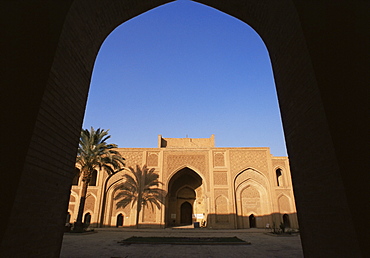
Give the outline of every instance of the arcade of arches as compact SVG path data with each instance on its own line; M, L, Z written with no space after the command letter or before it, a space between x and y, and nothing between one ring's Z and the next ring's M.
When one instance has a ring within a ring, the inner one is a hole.
M276 85L289 158L302 242L305 257L366 257L370 254L367 230L370 226L368 221L370 188L367 178L370 165L368 144L369 140L369 67L368 50L369 2L361 0L317 1L284 0L198 0L202 3L226 13L250 25L260 35L269 51ZM2 141L0 193L1 203L0 257L59 257L71 184L74 174L74 165L94 61L101 45L110 32L125 21L171 1L165 0L126 0L118 1L94 0L2 1L0 11L2 33L1 37L1 103ZM216 201L220 204L218 209L223 210L230 196L220 194ZM250 188L259 189L254 183ZM191 167L199 176L199 170ZM134 108L126 112L135 112Z
M265 228L267 224L278 226L282 223L287 227L298 228L288 157L275 157L271 155L268 148L218 148L214 146L214 135L209 138L166 138L158 137L158 148L122 148L118 149L126 160L127 167L146 164L156 170L160 176L160 181L164 183L163 188L168 192L163 209L144 208L139 219L141 227L158 228L188 225L198 222L200 226L212 228ZM90 225L95 227L118 226L130 227L135 225L136 209L130 205L125 208L116 208L114 197L124 172L120 172L110 178L104 173L99 173L93 185L89 186L84 213L90 216ZM69 222L74 222L77 216L79 195L81 190L80 184L72 185L68 214Z

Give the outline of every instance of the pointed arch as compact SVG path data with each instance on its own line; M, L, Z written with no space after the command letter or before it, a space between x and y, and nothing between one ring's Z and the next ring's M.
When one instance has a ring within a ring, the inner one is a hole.
M207 181L202 173L197 169L190 165L183 165L172 171L168 176L166 182L167 189L167 193L168 191L169 184L173 177L179 172L184 169L188 169L192 171L198 175L201 179L205 187Z
M284 182L283 171L281 168L276 168L275 171L276 181L276 185L279 187L284 186Z
M229 201L227 197L225 195L221 194L215 200L215 207L216 219L216 223L228 223L229 221L229 212L230 214L229 207Z
M207 205L205 191L205 181L201 175L196 171L192 169L188 166L182 166L173 173L167 183L167 190L165 218L165 222L167 226L180 225L183 218L181 218L181 207L183 203L188 202L192 207L193 211L199 214L205 214L207 210Z
M246 178L238 185L236 187L234 191L236 212L236 224L237 228L249 228L249 221L247 217L254 213L254 216L259 216L267 214L271 214L272 208L270 194L267 188L260 183L261 179L257 181L255 178ZM260 224L256 226L261 226Z
M120 213L115 217L117 218L116 223L116 227L122 227L124 224L124 215L121 213Z
M292 209L291 198L284 194L280 194L278 197L278 201L279 211L281 214L288 213L292 213Z
M234 189L236 190L243 182L244 181L249 179L253 179L257 182L262 185L266 188L269 189L270 185L268 178L263 173L258 170L251 167L247 167L236 174L233 181L234 183Z
M193 189L188 185L184 185L184 186L178 189L176 193L177 198L182 199L196 199L196 191Z
M86 196L87 196L85 202L85 211L89 210L93 212L93 213L95 212L97 199L96 195L90 192L88 192Z
M89 211L87 211L84 215L83 223L86 225L84 226L89 225L91 224L92 213Z

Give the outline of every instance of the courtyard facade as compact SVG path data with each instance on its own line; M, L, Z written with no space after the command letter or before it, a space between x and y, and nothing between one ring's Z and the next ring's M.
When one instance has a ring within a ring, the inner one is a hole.
M210 138L164 138L158 135L158 148L121 148L117 149L126 160L126 167L133 167L146 165L150 168L154 168L163 184L162 188L168 192L161 209L144 207L140 214L139 222L141 228L161 228L188 225L192 225L217 229L232 229L278 227L282 225L287 228L298 228L297 218L288 157L276 157L271 154L269 147L215 147L215 139L213 134ZM89 186L84 211L84 222L93 227L134 227L136 220L136 206L129 205L124 208L117 208L115 196L120 191L119 187L123 182L122 174L128 172L124 170L109 177L104 171L95 171ZM76 177L72 185L67 218L67 222L73 223L77 217L81 188L80 178Z

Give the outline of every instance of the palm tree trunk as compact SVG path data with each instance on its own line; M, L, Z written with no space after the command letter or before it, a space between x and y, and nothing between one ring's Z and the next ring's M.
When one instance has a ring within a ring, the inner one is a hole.
M77 219L74 225L74 231L77 232L82 232L83 230L83 223L82 221L84 209L86 197L87 192L88 184L86 181L82 181L82 188L80 201L78 213Z
M137 209L136 220L136 228L138 229L139 218L140 210L140 206L138 201L137 205Z
M139 217L142 204L142 197L144 189L145 183L145 177L144 172L143 174L141 170L140 176L138 176L138 191L137 206L136 223L136 228L138 228L139 222Z

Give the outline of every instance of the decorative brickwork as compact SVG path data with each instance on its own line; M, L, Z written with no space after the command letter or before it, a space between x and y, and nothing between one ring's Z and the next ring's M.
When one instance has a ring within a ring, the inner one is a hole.
M156 153L152 153L148 152L147 157L147 166L150 167L157 167L158 165L158 154Z
M231 150L230 153L230 157L231 171L234 175L235 174L248 167L251 167L259 170L263 172L267 172L267 158L266 160L267 151L263 150L255 150L251 151L245 150Z
M286 164L287 159L285 158L276 158L276 157L272 159L272 163L273 169L279 168L283 170L285 170Z
M125 161L126 167L136 167L136 165L140 165L141 167L143 160L143 151L124 151L123 153L122 151L122 156L126 159Z
M228 191L227 189L215 189L214 192L214 196L220 196L222 195L226 197L227 198L229 198Z
M90 194L90 196L88 193L85 203L85 211L90 210L92 212L94 212L95 204L96 200L94 196Z
M250 187L246 188L243 192L242 190L242 194L243 198L255 199L259 199L260 197L260 195L258 191L253 187Z
M214 185L228 185L227 174L227 172L214 172Z
M144 162L150 167L154 167L164 185L162 189L168 191L164 207L160 210L143 207L140 215L139 222L149 227L168 226L177 226L182 225L182 203L187 202L191 205L192 221L203 222L213 228L249 228L250 224L244 219L252 213L256 216L263 214L263 221L259 218L256 226L261 227L266 222L273 223L272 214L280 213L278 207L271 203L278 204L277 195L283 193L287 196L293 198L293 193L289 185L280 189L276 189L276 173L271 165L267 168L267 164L272 164L274 158L269 152L269 148L213 148L205 149L201 147L188 149L183 146L174 147L121 149L117 150L122 152L128 166L135 166ZM136 208L130 204L123 209L116 207L117 202L114 198L119 190L118 186L122 182L122 174L127 172L119 172L108 180L107 188L108 192L104 209L105 215L96 214L97 206L102 207L101 189L106 179L106 175L100 177L96 187L89 188L89 195L99 196L98 200L94 203L89 196L84 210L91 212L93 221L100 217L105 225L115 226L117 222L117 217L119 213L125 214L124 226L133 226L136 222ZM286 157L278 157L278 162L285 163L286 175L290 173ZM71 187L73 195L81 190L81 185ZM298 227L293 208L292 213L292 226ZM226 155L230 151L233 158L226 163ZM260 172L256 167L265 168L265 173ZM236 173L230 169L243 168ZM76 214L76 204L75 209L72 213L72 220ZM207 189L207 185L214 185L212 189ZM158 137L161 144L164 138ZM186 142L192 142L187 137ZM172 138L172 143L178 142ZM278 194L275 190L279 190Z
M235 188L236 188L242 183L247 180L253 180L258 183L265 187L265 188L268 187L267 178L259 172L252 169L247 169L238 175L235 181Z
M143 211L142 209L143 217L143 223L147 222L151 223L155 223L156 221L156 216L157 208L152 209L149 207L144 207Z
M164 164L165 170L163 170L168 172L166 173L171 173L178 169L183 167L188 166L208 176L207 174L208 170L208 160L206 157L206 153L201 153L203 154L193 155L188 155L190 154L184 155L185 154L179 155L165 155L165 166Z
M278 201L279 207L279 211L282 213L290 213L291 211L289 198L284 195L280 196L282 197L279 197Z
M217 153L214 153L214 167L224 167L225 165L225 160L224 153L219 152L215 152Z
M223 195L219 195L215 200L216 221L216 222L220 223L224 223L229 222L229 206L228 199Z
M246 188L241 192L241 198L243 215L250 215L252 212L255 215L261 214L261 208L260 193L252 186L250 186Z

